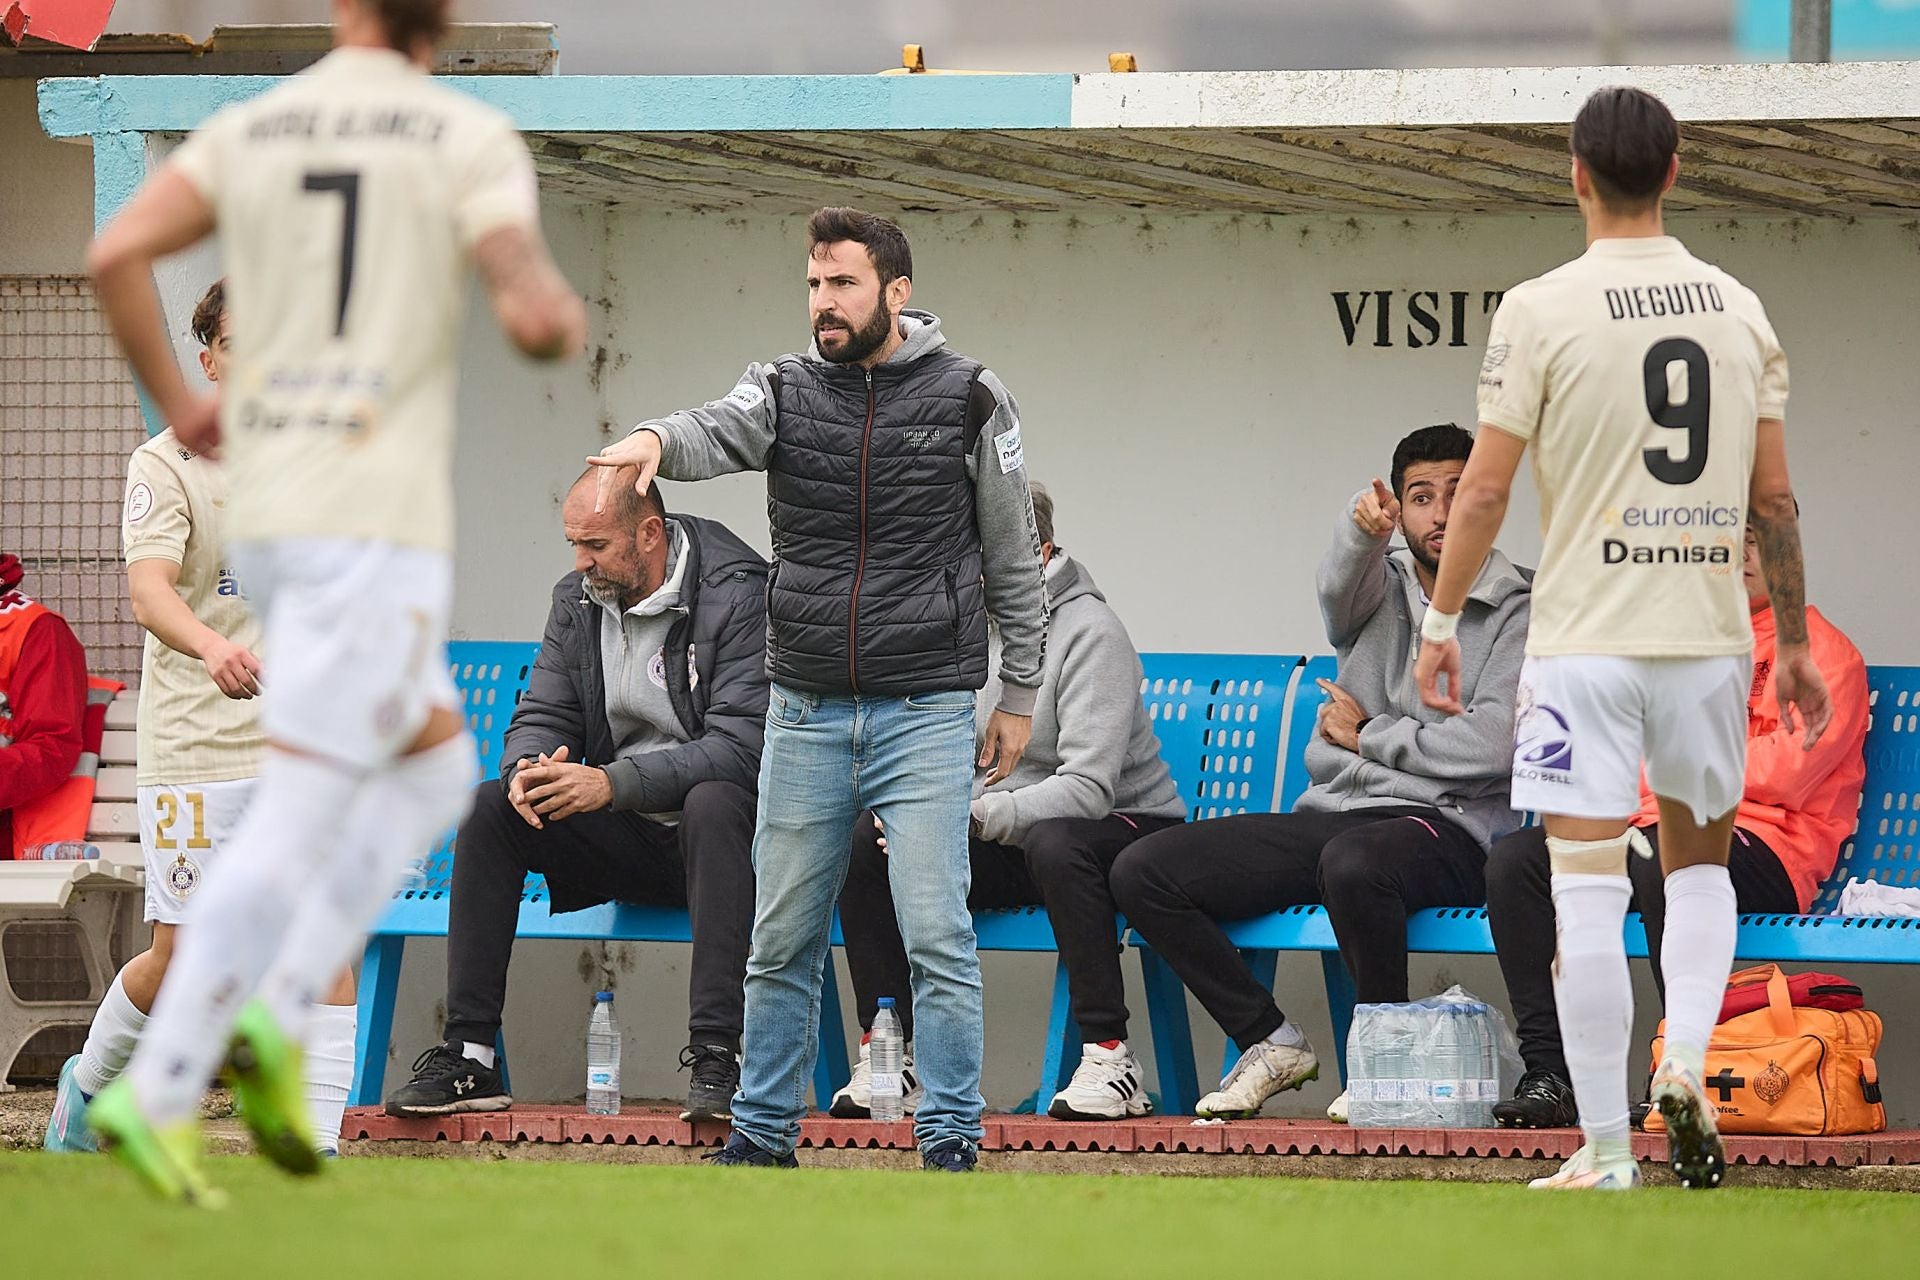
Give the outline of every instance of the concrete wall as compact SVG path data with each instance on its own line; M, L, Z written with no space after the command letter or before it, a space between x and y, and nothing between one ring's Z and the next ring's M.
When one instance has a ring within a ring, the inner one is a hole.
M1324 651L1311 574L1346 496L1386 469L1393 443L1412 426L1473 418L1474 375L1487 329L1487 296L1581 251L1575 219L1271 219L980 215L910 220L920 286L914 302L942 314L956 347L991 362L1021 400L1030 469L1056 492L1060 537L1097 575L1142 649ZM538 636L552 580L568 569L556 501L607 427L724 394L748 360L771 358L805 339L798 219L553 211L548 218L565 266L596 301L596 371L531 377L482 323L468 342L457 634L485 639ZM1678 223L1689 244L1760 290L1793 361L1792 457L1805 512L1813 598L1877 662L1920 663L1907 604L1887 588L1886 526L1920 457L1920 374L1901 349L1920 268L1920 232L1909 224ZM522 943L507 1007L516 1092L527 1098L578 1096L589 992L612 977L627 1030L626 1091L672 1097L685 1087L671 1067L684 1036L686 955L684 948ZM1048 958L988 955L988 1100L1009 1107L1034 1089L1051 967ZM1887 1090L1895 1123L1920 1121L1920 1093L1896 1064L1920 1062L1920 973L1869 970L1859 975L1889 1023ZM390 1082L439 1030L444 948L416 943L403 989ZM669 490L671 504L723 519L765 549L764 483L745 476ZM1279 968L1280 1001L1323 1046L1330 1040L1316 957L1288 957ZM1415 958L1416 996L1459 982L1497 1000L1505 995L1491 958ZM1539 548L1530 490L1517 499L1504 546L1528 563ZM1330 1063L1325 1081L1275 1106L1281 1114L1313 1114L1336 1092ZM1220 1036L1195 1010L1202 1077L1219 1061ZM1150 1051L1136 973L1128 960L1136 1046ZM1652 989L1639 965L1641 1045L1651 1034ZM1375 323L1382 289L1392 305L1383 346ZM1439 331L1408 316L1412 292Z
M1400 434L1433 421L1473 422L1473 388L1493 293L1581 251L1580 227L1571 217L1482 220L985 216L913 219L919 305L940 314L956 348L989 361L1021 401L1029 469L1055 492L1061 538L1091 566L1144 649L1324 650L1312 593L1312 573L1345 497L1384 471ZM1729 268L1761 292L1794 365L1791 450L1804 509L1813 599L1877 662L1920 662L1905 610L1887 604L1880 564L1858 551L1876 540L1903 471L1920 461L1920 374L1895 354L1920 268L1920 228L1896 223L1677 223L1697 253ZM618 425L724 394L749 360L770 358L806 340L799 220L615 212L605 246L603 410ZM492 414L519 374L489 356L469 361L468 402L489 411L471 421L462 465L495 465L504 480L524 461ZM671 501L724 519L765 548L764 482L745 476L668 491ZM466 580L458 614L463 631L485 637L535 634L545 606L540 593L479 592ZM523 539L486 569L494 581L543 580L565 567L552 542ZM598 414L542 422L539 434L572 466L602 435ZM1528 563L1540 548L1530 489L1515 505L1502 545ZM535 523L535 510L504 505L487 519L519 529ZM1379 343L1380 290L1388 292L1387 346Z
M72 275L82 270L85 247L93 225L93 177L91 148L86 142L49 140L38 125L34 80L0 78L0 275Z

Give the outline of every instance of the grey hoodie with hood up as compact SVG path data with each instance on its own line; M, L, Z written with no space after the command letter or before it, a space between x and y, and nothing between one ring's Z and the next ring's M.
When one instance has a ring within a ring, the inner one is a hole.
M1012 775L974 799L971 810L985 840L1022 847L1029 829L1040 820L1065 817L1099 819L1112 813L1180 819L1186 810L1160 752L1160 746L1139 694L1143 670L1130 637L1085 568L1057 549L1045 572L1052 618L1044 674L1028 748ZM982 729L999 692L992 678L978 705L977 718ZM996 656L1001 642L997 626L988 641Z
M1304 758L1313 785L1296 802L1300 810L1336 811L1409 804L1435 807L1474 835L1484 848L1520 824L1509 803L1515 700L1529 620L1531 571L1516 568L1500 550L1491 551L1468 596L1457 632L1461 647L1463 715L1447 716L1422 704L1414 678L1425 601L1410 550L1387 551L1392 534L1375 538L1358 529L1352 518L1360 493L1343 507L1333 542L1319 569L1317 587L1327 635L1338 656L1337 684L1358 702L1368 720L1359 736L1357 754L1314 734Z

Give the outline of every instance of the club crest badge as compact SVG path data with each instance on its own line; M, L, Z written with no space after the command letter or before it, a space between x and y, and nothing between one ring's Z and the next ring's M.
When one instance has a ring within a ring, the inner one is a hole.
M1769 1106L1775 1105L1786 1093L1790 1084L1790 1076L1776 1061L1770 1060L1766 1069L1756 1076L1751 1087L1753 1093Z
M182 899L189 897L196 889L201 880L202 873L197 863L191 860L183 853L178 855L166 872L167 883L175 896Z

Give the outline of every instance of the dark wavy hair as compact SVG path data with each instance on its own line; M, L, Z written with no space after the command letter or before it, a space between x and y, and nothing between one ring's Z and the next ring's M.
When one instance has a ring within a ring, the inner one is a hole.
M1423 462L1466 461L1472 449L1473 435L1452 422L1424 427L1409 434L1397 444L1392 460L1389 484L1396 498L1401 497L1404 474L1410 465Z
M822 245L850 241L863 245L876 268L882 286L899 277L911 279L913 274L912 256L908 240L899 226L887 218L848 207L826 207L816 211L807 222L807 237L810 256Z
M1600 89L1590 96L1576 117L1570 133L1570 151L1584 163L1601 201L1610 208L1628 210L1643 207L1657 199L1679 142L1678 125L1668 108L1655 96L1637 88L1619 86Z

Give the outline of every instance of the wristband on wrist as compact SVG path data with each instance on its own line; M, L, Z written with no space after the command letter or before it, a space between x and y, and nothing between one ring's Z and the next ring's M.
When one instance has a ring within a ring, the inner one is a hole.
M1455 637L1460 617L1459 613L1444 613L1430 606L1426 612L1421 625L1421 635L1424 641L1443 644Z

